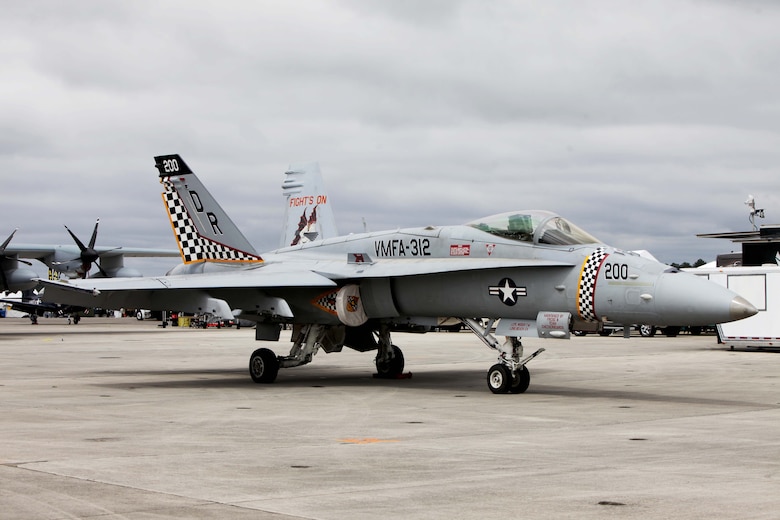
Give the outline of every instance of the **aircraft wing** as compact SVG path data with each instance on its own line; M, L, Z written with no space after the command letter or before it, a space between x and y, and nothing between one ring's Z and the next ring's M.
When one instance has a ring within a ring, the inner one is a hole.
M54 254L59 251L64 251L72 254L75 258L79 253L78 247L70 245L26 244L14 244L6 246L5 255L14 255L20 258L27 258L40 259ZM122 247L101 247L94 248L100 257L126 256L131 257L180 257L180 252L175 249L128 248Z
M54 254L57 246L51 245L29 244L16 244L12 245L8 245L5 250L5 255L14 255L21 258L42 258L46 256Z
M228 272L135 278L92 278L83 280L59 281L39 280L44 286L66 291L98 293L114 291L190 290L197 289L203 290L216 289L256 289L286 287L329 287L337 284L326 277L310 271L282 269L253 269Z
M128 257L180 257L181 252L177 249L162 249L140 248L128 248L119 246L121 247L99 247L94 248L101 258L105 257L120 256L120 255Z
M250 298L253 311L287 317L293 316L288 304L281 298L268 296L262 289L308 287L332 287L337 284L328 278L310 271L286 268L282 265L225 272L153 277L127 278L80 279L67 282L38 279L45 289L42 299L48 302L65 303L90 307L121 308L176 309L187 312L207 312L225 319L232 318L232 308L236 307L237 298Z
M12 309L22 312L33 313L37 312L40 309L42 304L38 304L29 302L24 302L16 300L0 299L0 302L10 305Z

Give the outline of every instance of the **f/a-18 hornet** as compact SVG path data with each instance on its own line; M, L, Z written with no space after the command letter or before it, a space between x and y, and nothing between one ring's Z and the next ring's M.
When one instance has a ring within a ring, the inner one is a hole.
M308 364L319 349L337 353L345 346L362 352L376 350L375 364L379 376L396 377L404 372L403 352L391 342L391 331L426 330L448 319L459 320L499 357L486 376L489 389L495 393L522 393L531 381L526 364L544 349L523 358L520 337L569 338L572 330L597 330L603 322L673 326L705 325L742 319L758 312L747 300L718 285L631 252L610 247L556 213L536 210L507 212L452 226L433 226L337 236L330 200L324 190L317 164L289 168L282 188L287 198L287 222L281 248L259 255L178 154L154 157L164 191L163 198L184 262L163 276L131 279L94 279L47 283L46 298L52 301L109 308L148 308L210 313L219 318L237 317L257 321L256 339L278 341L283 324L292 325L292 348L288 355L278 356L267 347L253 351L248 368L254 382L272 383L280 369ZM495 336L507 336L502 343Z

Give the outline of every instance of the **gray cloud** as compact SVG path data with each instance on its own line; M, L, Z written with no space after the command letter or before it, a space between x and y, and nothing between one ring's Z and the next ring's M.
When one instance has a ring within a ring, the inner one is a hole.
M780 9L771 2L638 2L598 1L543 4L528 2L321 1L315 2L138 1L130 3L33 1L8 5L0 24L0 165L3 181L0 203L8 232L21 226L17 241L67 243L62 223L88 236L95 218L101 217L101 242L107 245L174 247L161 204L152 155L181 152L260 250L276 247L282 215L280 182L289 162L320 160L342 231L361 231L364 217L370 229L465 222L483 215L520 208L546 208L561 213L613 246L648 249L667 262L709 258L732 245L694 238L695 233L745 229L748 225L744 199L751 192L773 221L779 221L780 99L776 91L780 61Z

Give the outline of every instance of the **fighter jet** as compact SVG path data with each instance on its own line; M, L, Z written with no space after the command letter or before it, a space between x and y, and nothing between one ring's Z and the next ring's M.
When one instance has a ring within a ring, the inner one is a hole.
M30 289L36 286L38 275L33 270L18 266L21 263L31 267L31 263L21 259L37 259L46 265L52 271L68 278L87 278L94 264L98 271L93 275L99 277L141 277L142 273L135 269L124 266L124 257L179 257L178 251L169 249L132 248L96 246L99 222L98 218L89 242L86 246L66 225L65 228L76 245L23 244L9 245L17 230L14 230L0 247L0 291L13 292Z
M251 318L257 322L256 339L278 341L282 325L291 325L293 345L288 355L278 356L269 348L259 348L250 355L249 372L255 383L272 383L281 369L308 364L319 350L338 352L345 346L362 352L376 350L377 375L392 378L402 375L405 361L401 349L391 342L392 331L425 331L447 319L458 319L497 355L497 361L487 372L487 385L493 393L523 393L531 383L527 363L545 349L524 357L520 337L567 339L575 329L598 329L603 322L665 325L703 325L742 319L758 312L748 301L725 288L640 255L606 245L570 221L554 213L540 210L511 211L452 226L435 226L336 236L334 225L321 234L319 222L331 222L332 214L327 193L305 189L307 174L316 178L320 171L311 165L301 169L300 193L288 193L288 215L283 247L259 255L179 155L155 156L165 204L184 262L165 276L131 279L75 280L68 283L47 282L46 299L79 305L207 312L221 318ZM507 336L502 343L495 336Z

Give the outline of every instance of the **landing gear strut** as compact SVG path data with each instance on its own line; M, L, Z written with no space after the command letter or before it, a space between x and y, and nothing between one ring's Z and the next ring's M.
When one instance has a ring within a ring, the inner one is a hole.
M400 348L391 343L389 328L388 324L381 324L378 333L378 350L375 362L377 370L377 377L390 379L395 378L404 372L404 357Z
M285 356L277 356L270 349L262 348L255 350L249 360L249 373L255 383L271 383L275 381L280 368L286 368L304 365L310 363L321 348L327 352L340 351L345 342L346 337L343 327L332 327L316 324L308 324L300 327L295 334L295 339L289 355ZM370 340L365 350L369 350L374 348L378 350L376 358L377 377L393 379L403 373L405 363L403 354L400 348L391 344L390 329L388 324L381 324L376 334L376 345L370 334L366 338Z
M333 330L321 325L304 325L297 335L289 356L276 356L274 352L266 348L261 348L254 351L250 358L249 373L255 383L273 383L276 379L279 369L309 364L318 350L323 347L329 347L333 341Z
M526 391L530 383L530 373L526 366L528 362L543 352L544 348L539 349L522 360L523 348L519 337L508 337L503 346L490 331L495 321L490 319L486 326L471 318L460 318L464 325L478 337L490 348L499 352L498 362L489 369L487 375L488 388L495 394L508 393L518 394Z

